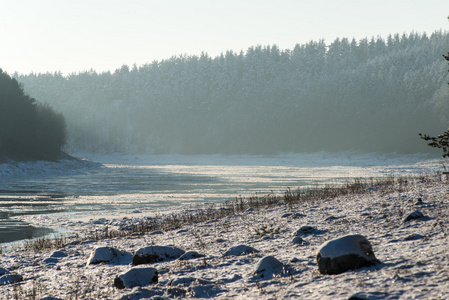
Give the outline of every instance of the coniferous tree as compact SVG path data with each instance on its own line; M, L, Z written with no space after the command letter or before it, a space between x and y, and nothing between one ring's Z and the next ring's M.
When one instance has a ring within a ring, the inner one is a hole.
M26 95L16 79L12 78L0 69L0 157L24 160L35 159L54 160L58 158L65 143L65 124L64 117L60 114L56 113L49 105L42 105L36 102L36 100Z
M63 76L59 73L15 75L30 95L49 102L56 110L64 113L68 127L68 151L123 152L196 153L200 154L221 153L264 153L358 150L362 151L423 152L427 146L416 138L416 132L436 132L448 121L449 104L446 100L446 64L438 56L447 50L449 34L440 31L429 35L420 34L390 35L386 41L381 38L356 40L341 38L328 45L321 41L297 45L291 50L282 50L275 46L255 46L240 52L227 51L215 58L205 54L175 56L140 66L122 67L113 72L98 73L89 71Z
M440 148L443 152L442 156L445 158L445 157L449 157L449 127L448 130L437 136L430 136L426 134L421 134L420 132L419 136L423 139L427 141L431 141L428 144L429 146L437 148ZM449 53L448 51L448 55L442 55L449 64Z

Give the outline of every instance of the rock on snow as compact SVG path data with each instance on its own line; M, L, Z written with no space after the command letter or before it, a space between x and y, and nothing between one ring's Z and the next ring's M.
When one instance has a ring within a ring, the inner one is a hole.
M149 267L144 268L133 268L126 272L120 275L115 278L114 283L115 287L122 289L126 287L129 288L140 286L140 287L149 285L158 282L158 273L156 269Z
M328 241L323 244L318 251L316 257L320 273L330 275L343 273L349 270L354 270L363 267L368 267L380 263L380 261L376 259L370 242L362 235L348 235Z
M259 251L252 247L245 245L241 245L233 247L232 247L226 251L223 255L224 256L237 256L249 254L254 253L258 253Z
M104 263L121 264L128 264L131 258L131 254L117 249L112 247L104 246L106 247L98 247L93 250L88 260L87 265Z
M259 261L255 269L251 275L255 277L252 279L266 280L270 279L276 276L279 276L285 273L285 268L283 264L277 259L273 256L265 256Z
M186 252L179 248L171 246L148 246L150 247L145 247L138 250L133 257L132 262L133 265L137 265L151 263L166 261L177 259Z

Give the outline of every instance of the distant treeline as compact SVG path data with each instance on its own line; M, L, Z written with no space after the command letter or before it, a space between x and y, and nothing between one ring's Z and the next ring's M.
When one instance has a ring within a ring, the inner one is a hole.
M439 133L448 127L449 108L448 77L447 66L442 55L448 52L449 34L445 32L436 32L431 35L413 33L359 40L337 39L328 45L323 41L313 41L284 51L275 46L255 46L239 53L228 51L217 57L211 57L204 53L199 56L177 56L139 66L129 67L125 65L113 72L97 73L93 70L65 76L59 73L15 75L29 93L47 101L66 116L68 127L68 150L95 152L187 153L194 154L220 153L235 154L242 153L269 154L283 152L337 151L350 150L410 153L428 151L427 146L418 136L418 132Z
M6 158L18 160L57 160L61 153L61 149L65 142L65 124L64 117L60 114L56 113L48 104L39 104L32 98L25 94L18 82L0 69L0 161Z

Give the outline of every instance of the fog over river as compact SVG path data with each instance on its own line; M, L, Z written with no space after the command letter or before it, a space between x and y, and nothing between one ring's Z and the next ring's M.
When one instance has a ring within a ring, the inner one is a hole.
M85 168L76 173L70 172L50 172L40 175L0 176L0 243L33 238L54 232L47 228L36 228L29 223L35 215L46 215L57 216L62 214L95 218L105 213L126 215L131 218L134 214L174 206L202 203L217 203L235 199L240 196L246 197L256 193L264 195L269 193L282 194L289 188L317 187L327 183L336 184L357 178L375 178L392 175L401 176L423 173L429 173L443 170L439 159L431 159L425 155L409 155L359 154L346 152L337 154L318 153L310 154L289 154L273 156L230 156L218 155L196 156L165 155L143 156L124 156L114 155L104 156L80 154L76 156L103 163L102 167Z

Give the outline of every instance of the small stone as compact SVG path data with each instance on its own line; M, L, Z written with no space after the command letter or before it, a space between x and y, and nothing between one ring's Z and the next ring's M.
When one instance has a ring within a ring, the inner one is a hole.
M107 221L106 219L102 218L100 218L100 219L92 221L92 224L98 225L102 225L106 223Z
M214 219L212 220L206 221L205 224L209 224L218 222L220 220Z
M187 292L185 289L173 287L174 288L167 288L166 292L165 292L168 298L182 298L186 297Z
M298 245L302 245L304 241L301 237L297 236L293 238L292 243Z
M292 217L293 219L302 218L306 216L306 215L299 213L293 213L295 214L290 213L286 213L284 214L280 217L285 218Z
M318 228L312 226L306 225L304 226L303 226L299 229L292 235L296 236L300 236L307 235L313 233L318 233L322 232L316 229Z
M252 247L244 245L240 245L238 246L232 247L227 250L223 255L224 256L238 256L250 254L254 253L258 253L259 251Z
M423 201L421 197L417 198L417 200L414 205L417 206L425 206L426 203L424 202Z
M68 256L66 252L61 250L57 250L53 252L50 256L50 257L57 258L67 257Z
M41 300L61 300L63 299L51 296L47 296L40 299Z
M195 251L188 251L179 257L178 260L187 260L201 258L206 256Z
M44 263L49 264L55 264L59 262L59 259L58 258L50 257L48 258L43 260Z
M369 267L381 263L376 258L374 254L370 243L363 235L349 235L331 240L321 245L317 253L316 257L320 273L329 275L338 274L363 267Z
M98 241L94 240L86 240L88 241L83 241L81 244L85 245L90 244L96 243Z
M295 257L291 259L290 262L291 263L295 263L301 261L297 258Z
M164 232L160 230L156 231L154 231L148 234L151 235L159 235L164 234Z
M77 245L81 244L81 242L76 240L75 241L69 242L64 245L68 247Z
M182 285L180 286L186 287L190 286L193 282L197 281L197 279L193 277L176 277L178 278L173 279L169 282L169 286L175 286Z
M307 216L306 215L299 213L294 213L293 216L294 219L298 218L302 218Z
M404 222L408 222L409 221L418 219L423 218L424 218L424 215L419 211L417 210L413 212L408 215L404 220Z
M390 298L388 294L387 293L377 292L359 292L349 297L348 300L361 300L380 299L385 299Z
M414 234L409 235L403 239L405 240L403 241L409 241L423 239L424 237L423 235L417 234L416 233Z

